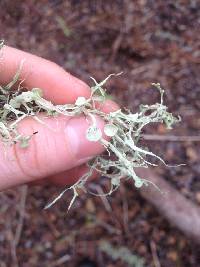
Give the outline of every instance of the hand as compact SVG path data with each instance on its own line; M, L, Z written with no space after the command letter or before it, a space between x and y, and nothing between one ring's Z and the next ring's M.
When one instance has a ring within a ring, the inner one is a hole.
M71 118L64 116L59 116L55 118L45 118L45 122L49 127L43 125L31 118L28 118L21 121L18 128L21 134L30 135L34 132L39 132L32 137L28 148L24 149L19 147L19 144L7 147L0 141L0 190L5 189L20 184L42 180L47 182L52 181L58 184L71 184L87 170L85 163L91 158L100 153L104 150L102 145L97 142L91 143L85 137L85 132L88 127L88 123L84 117ZM23 84L29 89L35 87L42 88L45 98L56 104L74 103L78 96L88 97L90 94L90 88L83 82L68 73L63 69L54 63L33 55L7 46L3 48L0 78L0 83L5 84L11 81L19 66L21 61L25 59L22 71L19 79L24 80ZM113 102L109 101L104 104L103 108L105 112L116 110L117 106ZM102 120L98 119L98 124L101 129L104 123Z

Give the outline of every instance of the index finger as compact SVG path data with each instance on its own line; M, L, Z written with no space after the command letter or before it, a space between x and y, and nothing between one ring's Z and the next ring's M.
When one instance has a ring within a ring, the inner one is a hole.
M23 84L29 89L36 87L42 89L44 94L44 98L51 101L56 104L72 103L80 96L89 97L90 93L90 89L89 86L77 78L67 72L62 68L56 64L52 62L37 56L31 54L8 46L4 46L2 50L1 58L0 71L0 83L5 84L10 82L19 68L21 62L24 60L24 63L20 75L20 80L24 80Z

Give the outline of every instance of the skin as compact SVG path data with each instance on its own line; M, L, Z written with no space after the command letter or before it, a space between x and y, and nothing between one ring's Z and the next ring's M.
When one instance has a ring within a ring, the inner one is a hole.
M72 118L61 116L54 118L43 118L41 114L41 117L49 127L43 125L30 118L22 120L18 128L20 133L29 135L36 131L39 132L32 137L29 147L25 149L20 148L18 144L6 148L0 141L0 191L20 184L29 183L43 183L70 184L76 181L87 169L85 163L91 158L105 150L99 142L89 142L85 137L85 132L88 127L88 123L84 117ZM23 85L30 89L37 87L42 89L45 98L51 101L55 104L74 103L79 95L87 98L90 94L90 87L82 81L68 73L62 68L56 64L47 60L11 47L6 46L2 49L0 69L0 83L5 84L11 81L19 66L21 61L25 59L20 78L23 82ZM118 109L118 106L110 100L105 102L102 108L106 113ZM104 123L101 119L97 118L98 126L103 130Z

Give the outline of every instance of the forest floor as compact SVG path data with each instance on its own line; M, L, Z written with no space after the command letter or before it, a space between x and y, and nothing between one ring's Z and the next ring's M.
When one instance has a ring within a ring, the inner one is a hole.
M121 105L135 112L140 103L153 103L158 100L158 93L150 87L152 82L160 82L166 93L165 99L170 111L182 117L182 122L169 132L160 124L145 130L149 134L156 135L189 136L186 141L145 141L151 149L171 164L187 163L184 167L170 168L159 165L156 172L172 184L185 196L200 206L200 166L199 162L200 142L191 142L189 137L199 135L200 131L200 36L199 1L170 0L164 1L129 0L103 1L67 1L1 0L0 5L0 36L8 44L54 61L78 77L92 85L91 76L98 80L102 80L110 74L123 71L123 75L110 80L107 86L108 90ZM172 226L149 204L141 196L131 183L127 183L107 199L82 194L68 214L67 207L71 194L66 194L63 200L47 211L42 208L60 189L52 186L40 187L23 187L0 194L0 267L16 267L93 266L123 267L130 265L122 258L114 261L114 252L104 252L103 241L112 246L119 256L120 247L128 249L136 261L143 259L145 267L200 267L200 251L197 245ZM100 193L108 187L102 179L91 185ZM20 236L18 246L13 241L16 230ZM22 225L20 210L24 212L23 231L19 230Z

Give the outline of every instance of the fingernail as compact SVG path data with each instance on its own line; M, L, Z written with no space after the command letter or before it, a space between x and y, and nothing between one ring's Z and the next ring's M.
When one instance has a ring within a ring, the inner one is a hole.
M74 118L68 121L66 126L65 131L67 137L67 141L70 147L69 146L70 151L76 162L76 165L79 165L87 161L96 155L101 153L104 149L100 142L92 142L86 139L86 132L89 126L89 124L84 117L80 117L78 118ZM98 125L101 129L103 126L103 122L99 120L99 125Z

